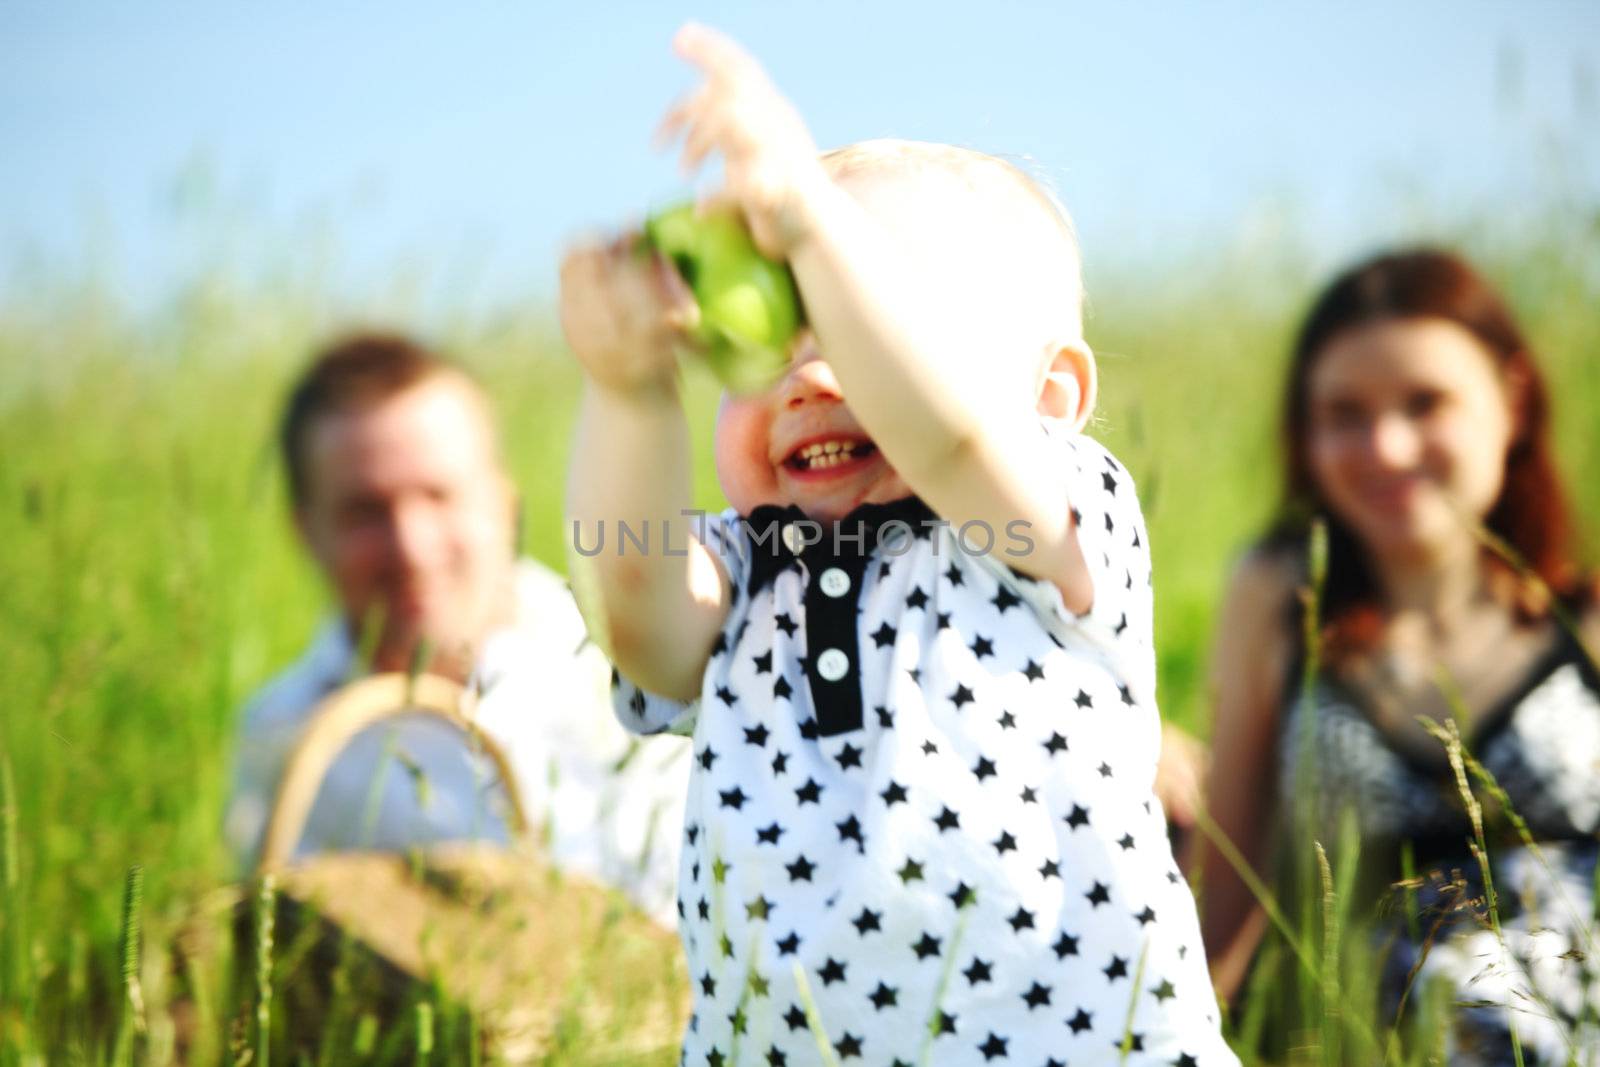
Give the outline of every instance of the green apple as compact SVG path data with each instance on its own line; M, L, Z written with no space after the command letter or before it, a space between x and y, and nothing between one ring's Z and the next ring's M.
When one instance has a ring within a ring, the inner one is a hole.
M786 264L766 258L758 251L741 219L733 212L698 213L693 203L666 209L645 221L644 243L671 261L695 297L701 315L693 335L713 372L729 390L742 393L760 390L778 378L789 364L789 346L801 323L801 308L793 277Z

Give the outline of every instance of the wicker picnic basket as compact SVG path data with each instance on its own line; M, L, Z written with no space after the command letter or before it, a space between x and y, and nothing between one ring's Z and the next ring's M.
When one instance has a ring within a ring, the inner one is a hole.
M517 1063L559 1057L566 1063L673 1063L688 1011L688 991L676 937L630 906L621 895L585 879L558 872L541 858L504 751L473 723L473 697L461 686L438 676L387 674L361 679L333 693L314 712L291 754L266 828L254 901L265 878L275 889L276 993L291 1044L327 1049L339 997L355 998L384 1035L414 1023L416 1005L429 998L470 1015L472 1040L494 1059ZM448 722L493 765L505 796L512 844L452 843L401 853L352 851L295 857L295 849L324 777L341 751L359 734L380 723L421 714ZM259 920L242 902L240 938L260 939Z

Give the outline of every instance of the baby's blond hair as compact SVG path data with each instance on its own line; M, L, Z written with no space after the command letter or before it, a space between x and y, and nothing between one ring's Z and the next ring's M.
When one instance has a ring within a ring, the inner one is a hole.
M912 178L936 178L956 182L953 191L982 198L983 210L965 213L980 224L980 243L995 253L1002 249L1018 253L1017 258L1048 277L1031 279L1043 285L1024 288L1049 306L1039 308L1053 333L1065 333L1081 339L1084 298L1079 240L1072 219L1054 193L1014 163L989 154L949 144L893 139L879 139L853 143L823 153L822 162L834 179L885 173Z

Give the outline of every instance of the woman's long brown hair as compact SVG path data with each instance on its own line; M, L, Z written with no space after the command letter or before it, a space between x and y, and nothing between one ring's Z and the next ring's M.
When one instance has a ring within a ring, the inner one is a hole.
M1507 589L1541 584L1564 602L1585 597L1582 569L1573 555L1571 514L1553 457L1547 387L1513 316L1497 291L1460 256L1435 249L1413 249L1386 254L1363 262L1336 278L1312 305L1293 348L1280 427L1281 443L1286 460L1281 508L1264 544L1275 549L1303 546L1312 521L1321 516L1328 529L1328 568L1322 598L1326 653L1334 660L1372 644L1382 625L1381 593L1360 540L1328 504L1311 470L1309 454L1309 379L1316 362L1335 338L1348 330L1386 320L1413 318L1444 319L1463 327L1477 339L1505 382L1516 381L1518 401L1514 434L1506 455L1502 492L1483 521L1488 531L1509 547L1540 582L1506 581ZM1517 577L1513 569L1485 548L1485 567L1509 579ZM1541 614L1537 596L1522 596L1514 605L1524 617Z

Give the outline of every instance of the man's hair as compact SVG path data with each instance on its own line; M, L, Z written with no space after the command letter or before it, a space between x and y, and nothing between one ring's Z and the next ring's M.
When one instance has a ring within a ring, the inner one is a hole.
M472 381L460 368L421 343L396 333L362 332L340 338L315 355L290 390L279 422L278 441L287 476L291 503L297 506L305 502L309 488L307 445L313 424L325 416L359 410L387 399L426 380L449 375Z

